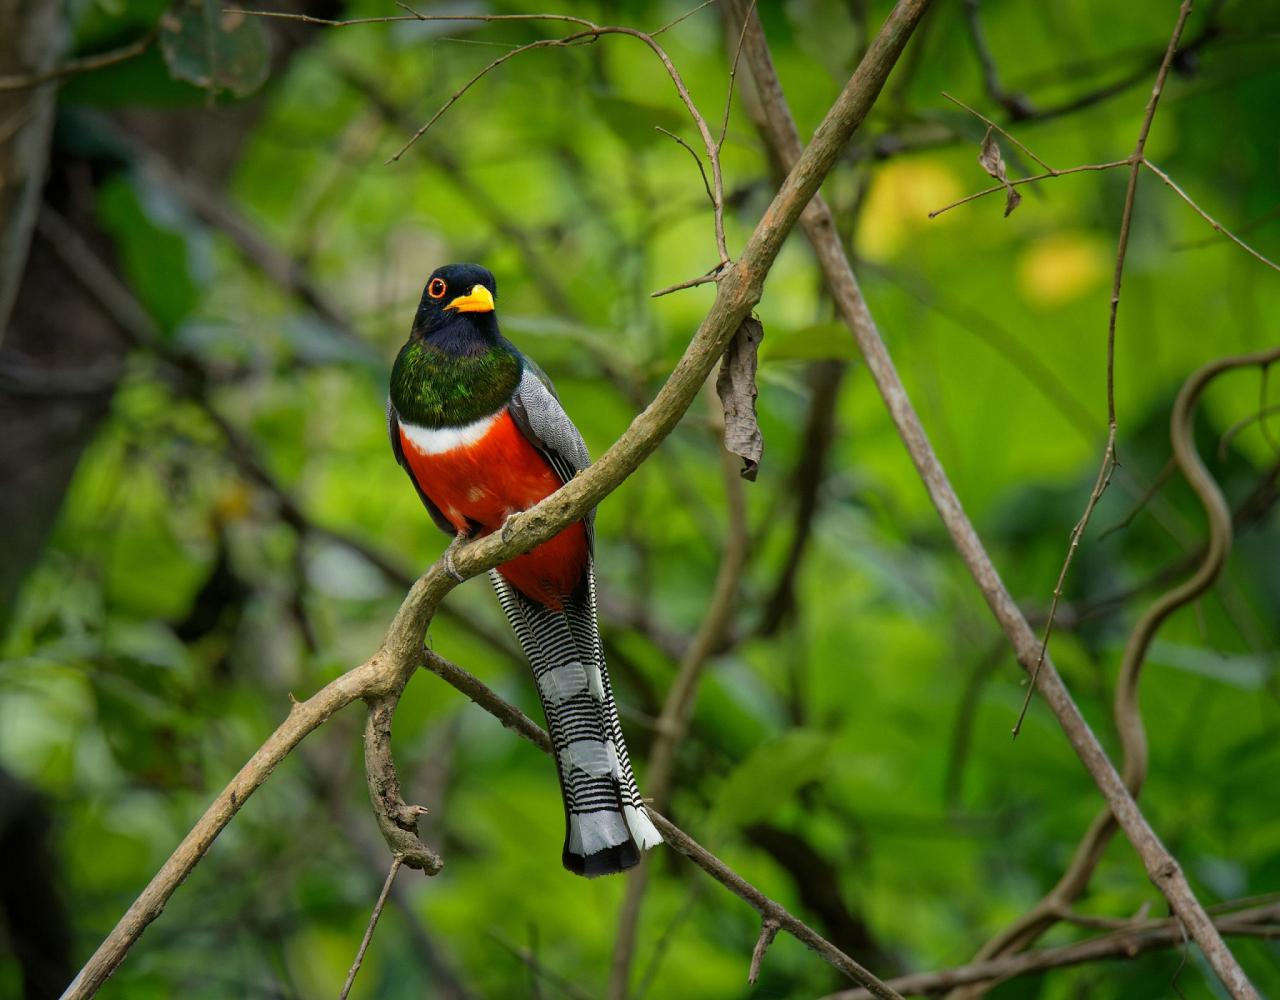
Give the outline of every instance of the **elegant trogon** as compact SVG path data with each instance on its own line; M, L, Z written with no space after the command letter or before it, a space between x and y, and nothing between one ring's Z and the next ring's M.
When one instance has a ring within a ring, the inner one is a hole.
M438 268L427 281L408 341L398 355L391 375L388 420L391 446L437 526L455 537L478 537L501 529L506 518L541 501L590 464L587 449L545 374L500 333L495 310L496 284L492 273L476 264L456 264ZM602 652L593 569L593 513L530 551L490 571L490 581L532 667L546 717L564 802L567 829L562 858L568 870L587 877L621 871L638 864L641 852L662 839L647 815L632 772Z

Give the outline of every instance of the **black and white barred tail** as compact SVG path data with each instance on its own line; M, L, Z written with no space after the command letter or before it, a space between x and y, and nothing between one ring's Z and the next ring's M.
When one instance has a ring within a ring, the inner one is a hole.
M524 597L495 570L489 574L502 606L533 669L547 721L564 801L567 828L562 860L567 870L589 877L623 871L639 863L641 852L663 841L644 809L630 764L604 659L597 621L594 577L590 565L581 595L565 602L563 609L556 611Z

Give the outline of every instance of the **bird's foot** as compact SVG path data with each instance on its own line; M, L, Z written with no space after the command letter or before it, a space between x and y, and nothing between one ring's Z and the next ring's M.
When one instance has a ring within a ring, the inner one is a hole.
M458 532L443 554L443 562L445 570L453 579L459 583L465 582L465 577L460 574L456 568L454 561L454 552L469 539L469 535Z
M516 526L514 522L517 517L519 512L513 512L504 519L500 532L501 540L505 543L510 541L510 533L514 530Z

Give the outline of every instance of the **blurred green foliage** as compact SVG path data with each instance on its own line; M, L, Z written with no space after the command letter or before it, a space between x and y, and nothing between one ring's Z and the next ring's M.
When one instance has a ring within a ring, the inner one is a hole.
M651 290L697 275L716 261L710 212L691 158L653 126L697 139L654 56L626 38L523 55L482 80L397 164L383 162L464 81L507 47L559 31L554 24L397 23L322 30L252 97L262 108L224 196L343 308L378 362L356 353L140 167L123 161L100 185L97 211L127 282L166 336L222 372L209 393L315 523L355 536L415 574L444 546L387 449L383 409L386 366L406 334L425 274L447 260L481 260L498 275L503 328L551 374L595 454L612 442L665 375L713 298L707 286L653 301ZM712 660L677 771L673 816L763 891L829 931L804 900L802 876L761 845L760 823L798 835L836 872L838 896L891 962L876 973L959 964L1052 884L1100 801L1049 713L1036 703L1016 744L1008 734L1022 696L1021 674L947 539L797 235L766 283L760 409L767 447L758 482L745 488L754 540L730 651ZM56 530L12 617L0 667L0 763L50 796L79 957L90 953L215 793L286 713L289 693L307 694L372 651L404 592L350 550L318 535L300 543L269 495L238 473L217 430L140 351L73 483ZM1012 591L1040 621L1102 452L1106 314L1124 172L1082 174L1031 186L1007 221L998 195L929 220L925 213L989 183L975 160L984 128L941 98L943 88L994 116L959 3L940 3L827 186L877 320L949 474ZM520 948L591 996L603 993L624 880L576 880L558 866L562 815L549 762L449 688L425 675L409 686L395 727L408 798L432 808L423 829L448 862L434 881L403 872L404 906L384 916L353 997L439 996L445 966L477 996L557 995L512 952ZM1280 277L1227 243L1149 174L1142 179L1120 310L1117 373L1121 471L1098 509L1069 581L1054 653L1070 687L1109 750L1111 684L1127 630L1156 591L1136 587L1202 544L1203 513L1177 476L1125 529L1113 532L1169 458L1168 409L1185 376L1208 359L1277 343ZM103 997L333 996L353 956L387 862L368 812L353 708L306 742L237 818L102 993ZM1221 585L1162 629L1141 688L1153 757L1142 805L1207 902L1280 889L1279 522L1271 509L1242 529ZM1280 255L1280 66L1275 8L1232 1L1193 14L1189 39L1214 18L1214 37L1176 65L1147 152L1211 213L1273 257ZM1175 4L1001 0L981 9L1005 85L1047 108L1136 72L1136 84L1085 111L1012 128L1055 167L1128 155ZM711 595L725 515L716 445L697 406L669 442L599 510L599 572L605 590L677 635L693 631ZM636 976L648 997L812 997L841 985L832 969L784 934L772 947L757 987L744 982L757 916L668 851L660 851L641 927ZM798 0L759 5L791 106L805 135L817 124L888 5ZM813 364L846 362L812 541L797 581L797 614L769 638L753 634L790 543ZM1260 408L1259 371L1216 381L1198 416L1200 451L1234 504L1274 470L1280 423L1244 427L1218 457L1221 433ZM231 102L172 79L171 49L69 81L61 94L65 131L114 109ZM1167 951L1010 981L999 998L1166 998L1181 957ZM606 619L625 724L640 771L674 663L644 631ZM728 80L725 41L714 7L684 21L662 39L708 119L718 120ZM770 196L767 160L738 100L724 151L730 249L740 247ZM532 684L515 660L440 616L430 642L539 719ZM1109 850L1082 908L1112 918L1164 907L1122 837ZM159 4L81 4L78 45L97 52L157 23ZM600 0L572 12L650 29L681 14L683 4ZM1259 989L1280 993L1280 954L1273 943L1233 942ZM487 583L473 580L449 597L509 641ZM1186 997L1219 996L1195 954L1176 980ZM389 2L358 0L347 16L397 14ZM16 990L17 967L0 956L0 994ZM1012 176L1035 166L1004 144Z

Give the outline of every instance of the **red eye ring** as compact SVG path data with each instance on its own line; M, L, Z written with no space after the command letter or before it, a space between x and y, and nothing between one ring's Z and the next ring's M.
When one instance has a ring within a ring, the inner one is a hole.
M442 279L437 277L431 279L427 287L427 292L430 297L434 299L439 299L443 298L447 290L446 282Z

